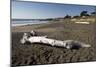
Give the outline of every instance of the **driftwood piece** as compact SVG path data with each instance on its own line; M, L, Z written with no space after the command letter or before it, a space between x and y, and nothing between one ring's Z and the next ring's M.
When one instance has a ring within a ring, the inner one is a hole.
M24 44L27 42L32 43L39 43L48 44L52 46L56 46L63 47L69 49L76 48L87 47L91 47L91 45L83 43L79 41L71 40L65 40L65 41L53 39L47 38L47 36L34 36L35 34L34 32L34 35L30 36L26 33L25 32L21 40L21 43ZM31 32L31 34L32 34L32 33Z

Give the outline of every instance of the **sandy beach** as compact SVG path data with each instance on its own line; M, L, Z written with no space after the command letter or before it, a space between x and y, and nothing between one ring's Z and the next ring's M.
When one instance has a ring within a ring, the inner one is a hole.
M12 60L12 64L15 65L19 66L20 65L34 65L51 64L65 63L84 62L91 61L95 61L96 59L96 41L95 26L96 26L95 23L89 24L76 24L72 23L70 24L64 21L65 22L60 22L44 24L37 24L22 26L11 27L12 31L12 58L11 56ZM81 48L78 50L71 50L63 48L57 47L52 47L47 45L39 44L28 44L24 45L20 43L20 40L24 32L30 32L31 30L35 30L37 33L37 35L46 35L50 38L52 38L60 40L76 40L86 43L90 44L92 46L89 48Z

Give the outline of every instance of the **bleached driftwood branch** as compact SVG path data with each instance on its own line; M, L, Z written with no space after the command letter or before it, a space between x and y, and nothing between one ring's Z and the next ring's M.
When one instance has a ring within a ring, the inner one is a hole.
M21 43L24 44L27 42L34 43L39 43L48 44L52 46L56 46L63 47L68 49L75 48L87 47L91 47L91 45L83 43L78 41L72 40L65 40L65 41L53 39L47 38L47 36L35 36L35 33L34 32L30 32L31 36L30 36L26 33L24 33L22 40L21 38Z

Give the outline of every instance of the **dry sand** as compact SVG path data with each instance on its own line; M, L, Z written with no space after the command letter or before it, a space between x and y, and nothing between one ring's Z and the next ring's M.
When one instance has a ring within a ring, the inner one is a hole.
M59 23L46 24L38 25L31 25L16 27L12 27L12 58L11 56L13 66L26 65L36 65L51 64L68 63L80 62L95 61L96 59L96 39L95 28L95 24L96 23L87 25L77 24L66 24L64 21L63 23L59 22ZM39 44L29 44L23 45L20 43L20 39L22 36L24 32L28 32L32 30L35 30L36 31L38 35L48 35L49 38L54 38L60 40L69 40L69 39L81 41L85 43L91 44L92 47L88 48L81 48L77 50L71 50L63 48L57 47L52 47L47 45Z

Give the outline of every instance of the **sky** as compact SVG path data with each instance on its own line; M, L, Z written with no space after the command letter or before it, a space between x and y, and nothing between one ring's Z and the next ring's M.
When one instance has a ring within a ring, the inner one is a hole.
M63 17L68 14L69 15L73 16L78 15L83 11L88 11L89 13L94 12L96 8L94 7L96 6L83 5L79 5L67 4L63 4L51 3L47 3L33 2L17 1L13 0L11 4L12 6L11 5L11 10L12 14L10 15L12 15L12 19L41 19L52 18Z

